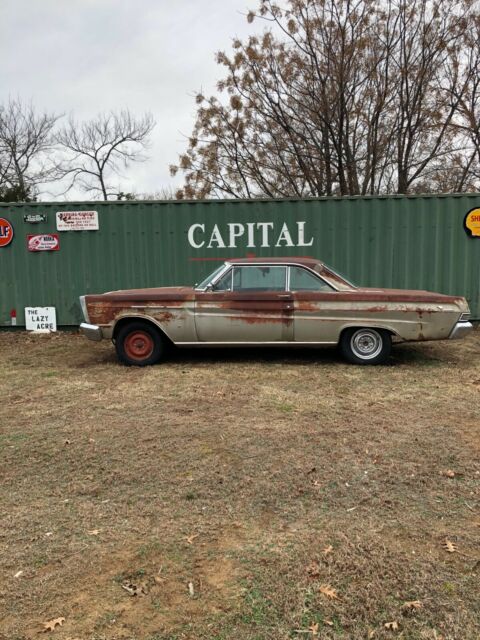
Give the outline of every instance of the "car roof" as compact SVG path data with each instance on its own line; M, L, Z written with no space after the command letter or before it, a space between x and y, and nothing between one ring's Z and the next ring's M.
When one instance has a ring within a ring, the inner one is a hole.
M299 264L311 268L323 263L317 259L310 257L301 256L299 257L258 257L238 258L234 258L226 260L227 263L238 264L254 264L258 263L265 264Z

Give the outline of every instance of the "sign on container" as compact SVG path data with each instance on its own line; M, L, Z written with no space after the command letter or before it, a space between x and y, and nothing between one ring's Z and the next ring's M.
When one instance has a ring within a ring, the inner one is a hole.
M27 236L27 246L28 250L32 252L45 251L59 251L59 234L32 234Z
M25 307L25 320L26 330L42 333L49 333L57 330L56 319L56 311L55 307Z
M90 231L99 229L98 212L96 211L64 211L56 213L56 226L58 231Z

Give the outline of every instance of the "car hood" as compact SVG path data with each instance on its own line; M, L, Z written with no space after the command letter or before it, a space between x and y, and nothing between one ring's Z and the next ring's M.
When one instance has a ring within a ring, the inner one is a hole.
M189 300L194 298L194 289L191 287L159 287L155 288L145 288L121 290L112 291L97 295L90 295L85 297L90 301L103 300L107 299L111 301L182 301Z

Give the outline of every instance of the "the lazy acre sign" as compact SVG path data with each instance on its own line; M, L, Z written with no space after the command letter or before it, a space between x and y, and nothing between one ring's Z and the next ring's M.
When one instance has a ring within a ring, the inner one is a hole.
M25 320L26 330L41 333L49 333L57 330L56 317L56 311L55 307L25 307Z

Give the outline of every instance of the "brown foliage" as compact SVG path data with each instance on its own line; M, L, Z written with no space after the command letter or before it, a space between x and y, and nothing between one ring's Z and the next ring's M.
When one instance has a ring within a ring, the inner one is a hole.
M282 10L270 0L262 0L257 11L248 13L248 21L263 20L269 29L242 42L235 39L231 56L221 51L216 57L226 74L218 84L218 96L197 98L197 118L189 147L178 163L185 174L184 198L202 198L212 196L255 197L312 196L471 190L478 188L480 175L480 128L479 19L473 3L465 0L453 4L445 0L429 0L423 3L400 3L395 0L290 0Z

